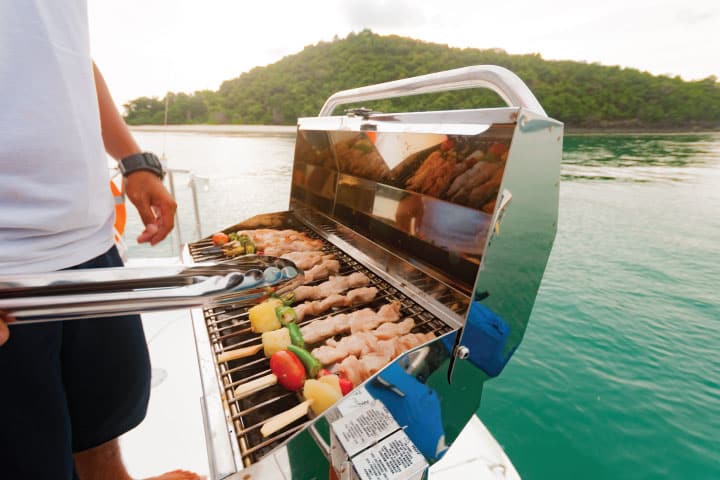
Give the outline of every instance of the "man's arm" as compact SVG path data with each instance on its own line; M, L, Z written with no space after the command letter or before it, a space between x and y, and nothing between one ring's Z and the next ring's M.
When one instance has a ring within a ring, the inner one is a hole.
M125 178L125 189L127 196L135 206L145 226L144 230L137 239L138 243L149 242L154 245L163 240L172 229L174 225L174 215L177 207L176 203L159 178L151 172L141 170L132 173ZM103 141L106 150L114 159L118 160L141 151L117 109L113 101L108 88L102 75L93 61L93 70L98 100Z

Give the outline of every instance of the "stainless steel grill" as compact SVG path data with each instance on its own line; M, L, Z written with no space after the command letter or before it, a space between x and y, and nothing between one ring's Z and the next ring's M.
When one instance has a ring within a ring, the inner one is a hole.
M333 94L318 117L299 119L288 211L259 215L225 229L225 233L257 229L292 229L322 241L322 249L340 261L340 275L363 272L380 293L372 302L304 318L300 324L369 306L375 310L389 301L399 301L402 317L415 319L414 332L432 332L443 339L428 342L395 363L422 385L432 376L442 379L445 401L437 414L459 431L478 406L483 382L500 371L522 339L555 234L562 125L548 117L520 79L499 67L477 66ZM349 453L330 449L334 436L320 433L318 427L343 416L339 402L318 420L309 413L264 438L260 431L265 421L302 403L302 397L275 385L238 397L234 392L270 374L269 362L258 349L250 356L227 360L229 351L261 345L260 336L250 331L247 306L225 305L192 312L204 394L203 404L212 478L305 478L288 466L288 452L303 441L299 433L308 432L336 472L345 472L354 479ZM359 110L340 116L328 116L338 104L472 87L491 88L510 104L509 108L385 114ZM223 261L223 253L206 239L188 245L183 254L183 262ZM469 360L460 369L465 385L455 386L451 381L458 360ZM381 370L356 390L367 393L383 374ZM470 323L473 308L484 316ZM431 451L424 458L436 459Z

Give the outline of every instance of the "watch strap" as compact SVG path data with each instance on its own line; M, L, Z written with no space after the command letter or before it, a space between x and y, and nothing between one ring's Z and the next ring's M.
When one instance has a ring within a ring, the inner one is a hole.
M165 172L162 164L159 158L154 154L150 152L143 152L141 153L133 154L123 158L118 163L119 168L121 173L126 177L135 171L142 170L148 171L153 173L161 179L164 179Z

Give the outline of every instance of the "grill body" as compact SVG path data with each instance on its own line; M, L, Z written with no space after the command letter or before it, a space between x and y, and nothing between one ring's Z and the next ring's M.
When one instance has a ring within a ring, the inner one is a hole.
M357 111L344 115L299 119L289 210L259 215L227 228L226 232L259 228L294 229L322 241L322 249L340 261L342 275L362 271L380 292L369 306L374 308L391 301L401 302L401 317L415 318L414 332L434 332L436 339L406 353L394 361L411 380L437 396L437 422L442 433L437 445L450 445L479 404L483 382L500 371L522 339L555 235L559 170L562 142L562 124L547 117L529 92L521 89L502 96L514 102L509 108L392 114ZM258 343L258 336L248 330L247 307L233 305L192 311L204 393L203 404L213 478L306 478L310 467L290 461L290 450L302 449L307 439L344 478L364 478L354 456L338 439L331 424L351 411L349 398L316 419L311 413L267 438L259 434L262 423L302 402L300 396L275 385L242 399L235 398L234 389L269 373L268 361L261 355L223 362L224 352ZM402 86L421 94L438 82L437 90L483 85L505 93L518 85L480 74L490 67L479 67L461 73L449 71L443 76L406 81L331 97L331 106L397 92ZM186 263L222 259L206 238L188 245L183 255ZM366 393L387 383L381 370L358 390ZM429 465L441 452L424 449L421 456ZM426 425L401 425L416 444L411 432ZM334 315L360 307L347 307L330 313Z

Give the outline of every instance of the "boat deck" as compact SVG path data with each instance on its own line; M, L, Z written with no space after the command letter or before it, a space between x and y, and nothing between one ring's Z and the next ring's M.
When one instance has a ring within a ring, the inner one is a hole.
M188 310L181 310L142 315L152 365L152 388L147 416L141 425L121 437L120 441L124 459L132 478L143 478L179 468L207 475L209 470L200 398L202 394L190 314Z

